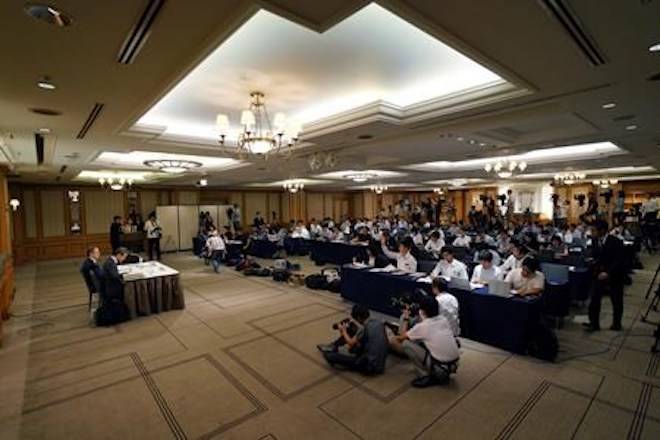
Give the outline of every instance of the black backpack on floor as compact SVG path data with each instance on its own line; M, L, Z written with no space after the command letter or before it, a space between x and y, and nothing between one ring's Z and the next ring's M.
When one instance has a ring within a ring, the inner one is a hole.
M288 281L290 276L290 272L287 270L273 270L272 275L273 280L279 282L286 282Z
M327 287L327 281L325 275L321 274L313 274L305 277L305 285L309 288L315 290L325 290Z
M267 277L271 276L271 270L268 268L248 268L243 271L244 276L250 276Z

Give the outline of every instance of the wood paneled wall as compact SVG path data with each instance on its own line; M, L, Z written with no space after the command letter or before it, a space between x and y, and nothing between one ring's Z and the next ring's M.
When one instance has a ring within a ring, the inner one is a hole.
M6 171L3 167L0 171L0 252L4 257L2 272L0 276L0 345L2 345L2 333L3 321L9 318L9 311L14 294L14 262L12 256L10 226L11 223L10 218L14 213L9 206L9 201L10 197L6 177Z

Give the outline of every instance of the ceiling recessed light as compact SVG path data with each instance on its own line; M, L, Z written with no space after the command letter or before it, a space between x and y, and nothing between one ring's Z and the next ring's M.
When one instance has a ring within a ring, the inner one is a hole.
M30 16L38 20L60 27L66 27L71 25L73 20L70 15L63 11L54 7L45 4L27 3L24 7L24 11Z
M616 107L616 103L612 102L610 102L602 105L602 108L605 109L612 109Z
M483 142L479 143L479 146L485 147L487 144Z
M475 144L476 142L476 141L471 139L471 140L468 141L470 145L471 144Z
M649 47L649 51L652 52L660 52L660 43L655 43Z
M638 128L637 125L631 124L632 125L628 125L624 128L629 131L636 130Z
M460 142L464 141L464 138L462 137L457 137L457 141L461 141Z
M51 131L51 129L49 128L40 128L37 130L41 133L50 133Z
M56 89L56 87L54 83L52 83L48 77L45 77L37 82L37 85L40 89L45 90L52 90Z
M200 185L198 186L204 187L208 185L208 183L207 179L200 179L198 183Z

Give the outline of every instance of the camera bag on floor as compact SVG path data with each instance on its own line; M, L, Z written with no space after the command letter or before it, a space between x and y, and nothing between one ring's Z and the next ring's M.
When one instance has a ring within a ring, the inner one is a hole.
M288 281L290 276L290 272L287 270L274 269L272 273L272 277L274 281L281 282L286 282Z
M322 274L313 274L305 277L305 285L309 288L315 290L327 290L327 283L326 277Z
M325 289L330 291L334 293L340 293L341 287L341 279L339 269L335 268L326 269L322 270L321 274L325 277L326 281L326 285Z
M244 276L248 276L269 277L272 273L270 269L268 268L248 268L243 271Z

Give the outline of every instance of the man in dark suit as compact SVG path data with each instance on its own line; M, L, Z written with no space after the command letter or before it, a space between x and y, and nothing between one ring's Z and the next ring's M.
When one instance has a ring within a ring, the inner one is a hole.
M85 261L82 264L80 268L80 272L87 286L89 294L89 308L91 309L92 294L100 294L100 284L103 279L103 273L101 268L98 263L100 256L100 252L99 248L94 246L87 249Z
M110 238L112 250L113 252L121 246L122 222L121 216L115 216L111 224L110 231Z
M624 253L623 242L615 236L609 234L609 228L607 222L602 220L596 220L593 225L592 239L593 273L594 278L589 307L589 323L585 324L587 331L592 332L600 330L600 314L602 295L610 295L613 311L613 319L610 329L617 331L622 330L621 323L623 312L623 296L625 273L625 266L621 260Z
M114 253L105 262L102 267L103 272L102 293L103 301L110 299L119 299L123 301L123 280L122 276L118 271L117 266L125 260L129 252L125 247L119 247L112 252Z

